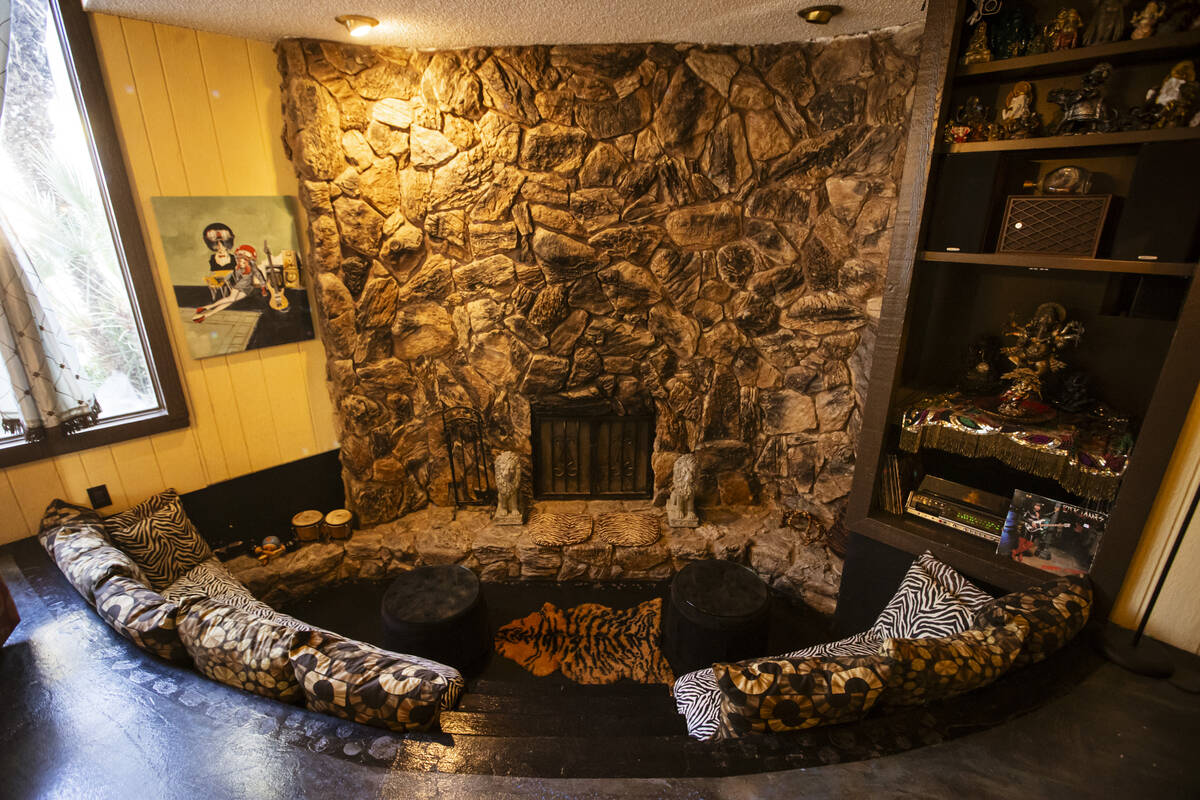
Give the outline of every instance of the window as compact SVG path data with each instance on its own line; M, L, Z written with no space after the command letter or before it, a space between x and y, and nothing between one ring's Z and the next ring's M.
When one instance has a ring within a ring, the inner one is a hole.
M66 436L51 435L30 444L22 434L4 433L0 443L0 466L142 436L187 424L186 407L169 346L88 23L78 3L65 0L14 0L0 129L0 206L5 226L36 274L36 298L59 328L65 356L98 409L96 424ZM15 409L14 387L5 370L0 370L0 408Z

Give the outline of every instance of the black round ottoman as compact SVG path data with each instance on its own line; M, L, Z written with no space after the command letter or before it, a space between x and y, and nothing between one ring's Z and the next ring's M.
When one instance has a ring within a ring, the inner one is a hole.
M663 631L663 651L676 675L709 666L715 662L765 656L769 629L770 596L766 584L748 567L722 560L703 560L689 563L672 580Z
M385 646L396 652L428 658L454 667L464 674L480 668L491 649L491 643L486 611L478 579L470 569L457 565L436 565L416 568L397 577L385 592L381 604L381 612Z

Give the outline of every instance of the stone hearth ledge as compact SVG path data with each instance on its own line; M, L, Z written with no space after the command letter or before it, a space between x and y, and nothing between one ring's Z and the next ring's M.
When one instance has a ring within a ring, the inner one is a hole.
M721 511L718 522L705 518L697 529L674 529L662 524L662 538L647 547L612 546L594 536L581 543L562 547L539 547L530 540L527 526L500 526L492 522L492 509L460 509L454 519L450 508L430 506L390 522L355 531L349 540L307 544L264 565L247 555L230 560L226 565L259 599L272 604L289 601L328 584L359 579L385 579L417 566L439 564L461 564L475 571L483 581L539 580L564 581L666 580L691 561L715 557L746 564L770 584L823 613L833 613L841 574L821 541L781 524L779 513L763 506ZM665 517L662 510L637 501L559 501L537 503L536 512L600 514L609 511L644 511Z

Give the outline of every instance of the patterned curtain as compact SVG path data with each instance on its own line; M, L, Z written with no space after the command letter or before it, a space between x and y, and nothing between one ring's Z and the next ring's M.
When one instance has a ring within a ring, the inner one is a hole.
M50 310L39 301L38 294L42 284L33 265L15 237L6 217L0 211L0 351L12 387L8 400L17 408L0 408L3 430L10 434L24 433L27 441L38 441L53 435L64 436L96 424L100 410L98 403L79 375L73 349L62 333Z
M0 0L0 110L3 106L3 90L5 83L11 26L11 5L10 0Z

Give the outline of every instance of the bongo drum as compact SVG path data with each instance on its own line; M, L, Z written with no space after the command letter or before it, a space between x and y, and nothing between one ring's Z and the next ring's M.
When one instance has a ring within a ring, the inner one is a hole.
M291 524L297 540L304 542L316 541L320 538L323 516L319 510L306 510L298 513L292 518Z
M327 514L324 519L323 531L331 539L342 540L351 538L351 531L352 513L345 509L335 509Z

